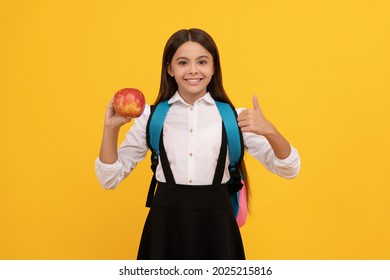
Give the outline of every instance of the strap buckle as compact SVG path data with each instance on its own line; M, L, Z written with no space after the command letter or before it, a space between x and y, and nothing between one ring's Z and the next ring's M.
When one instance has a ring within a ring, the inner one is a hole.
M152 151L151 156L151 168L153 172L154 174L155 172L159 161L158 158L158 153L156 151Z
M234 164L236 165L229 165L230 180L228 184L229 192L232 194L237 192L241 190L243 186L242 182L241 181L241 175L240 170L238 164Z

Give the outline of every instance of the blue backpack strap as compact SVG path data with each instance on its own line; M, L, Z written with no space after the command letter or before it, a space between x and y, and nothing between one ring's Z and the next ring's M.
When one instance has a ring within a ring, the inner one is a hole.
M244 152L243 141L242 134L238 126L237 119L237 115L235 109L227 103L216 101L217 107L220 113L226 130L229 154L230 162L229 167L229 171L231 178L229 182L229 188L232 205L235 216L237 216L239 207L238 200L239 202L239 191L242 187L241 179L240 164L242 160Z
M167 100L160 103L155 106L153 114L150 117L147 129L147 133L148 133L147 137L149 147L152 151L156 151L158 156L159 150L159 145L160 141L161 133L164 123L166 116L170 107L170 103L169 105Z
M158 163L159 150L159 146L163 125L167 114L171 104L168 104L168 99L152 107L151 108L151 114L149 117L146 130L146 137L147 143L151 151L151 168L153 172L153 176L151 180L146 203L146 207L150 207L153 199L156 186L157 182L155 175L156 170Z
M241 148L241 137L239 128L237 122L237 117L235 113L235 109L230 106L230 104L217 101L215 101L218 109L221 115L226 131L228 138L228 147L230 159L230 165L235 166L239 165L242 159L243 155L243 151Z

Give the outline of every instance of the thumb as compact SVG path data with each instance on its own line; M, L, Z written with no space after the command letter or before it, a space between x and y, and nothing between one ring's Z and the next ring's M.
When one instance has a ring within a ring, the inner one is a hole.
M261 113L261 109L258 101L257 96L254 95L252 100L253 104L253 105L254 110L260 111Z

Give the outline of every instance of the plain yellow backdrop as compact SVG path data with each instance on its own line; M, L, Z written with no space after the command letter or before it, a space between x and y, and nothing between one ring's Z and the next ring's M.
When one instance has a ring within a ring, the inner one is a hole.
M241 231L248 259L390 259L390 178L388 174L390 153L389 12L388 1L365 0L293 1L254 0L250 1L105 1L48 0L22 1L0 0L0 114L1 126L0 149L0 259L134 259L147 210L144 206L151 174L148 156L115 191L104 191L95 177L94 162L99 152L105 109L110 99L117 90L124 87L136 87L143 91L149 104L153 102L158 92L162 51L168 37L178 29L195 27L202 28L211 34L219 47L225 87L237 107L250 107L252 95L257 94L263 111L279 130L300 152L302 164L300 176L293 180L283 179L266 171L261 164L246 156L252 187L252 214ZM129 123L121 130L120 141L129 127Z

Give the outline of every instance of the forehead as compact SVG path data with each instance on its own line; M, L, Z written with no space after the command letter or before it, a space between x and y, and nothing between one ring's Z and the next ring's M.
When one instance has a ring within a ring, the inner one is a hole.
M196 58L200 56L207 56L211 58L212 58L212 55L200 44L196 42L190 41L183 43L177 50L174 56L175 57Z

